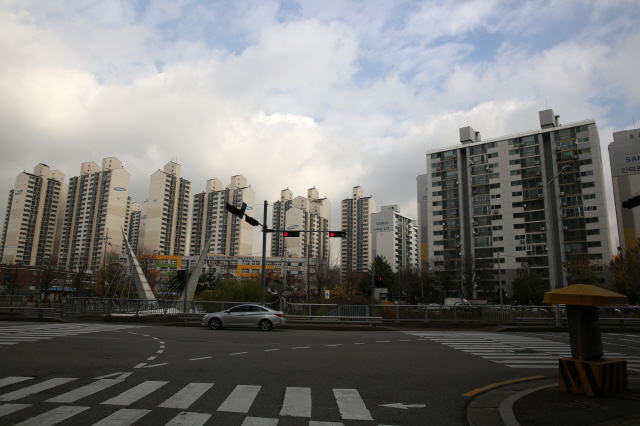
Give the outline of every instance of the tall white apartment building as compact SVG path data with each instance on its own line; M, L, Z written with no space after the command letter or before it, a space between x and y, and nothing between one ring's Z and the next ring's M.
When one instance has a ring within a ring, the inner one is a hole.
M341 245L341 271L343 274L350 271L361 272L368 270L372 259L372 247L370 234L371 230L370 215L376 211L376 203L373 197L365 197L361 187L357 186L353 188L353 198L341 200L341 229L346 232L346 237L342 238Z
M56 170L50 170L49 166L41 163L34 168L34 173L22 172L17 176L14 189L10 190L0 246L0 261L27 265L40 265L57 256L60 244L64 214L61 210L66 205L67 186L64 182L64 175Z
M371 221L372 251L373 259L377 256L383 256L389 263L396 273L409 268L411 269L419 267L418 238L418 229L416 221L400 214L397 205L381 206L381 212L371 214Z
M229 256L249 256L253 254L253 237L254 227L226 210L226 202L241 209L243 202L247 204L246 214L254 216L255 192L247 183L246 179L243 175L231 176L231 182L225 189L220 179L207 180L205 192L194 195L191 227L190 250L190 256L198 256L207 246L209 240L213 237L207 251L208 254L217 254Z
M141 222L140 235L137 247L159 255L186 255L187 230L191 183L187 180L180 177L181 166L172 161L165 165L163 170L159 170L151 175L150 182L149 196L144 211L145 220Z
M571 260L574 255L586 255L601 266L609 263L611 253L599 137L594 119L562 125L551 109L539 112L541 129L482 141L479 133L470 127L460 128L460 144L427 152L427 176L418 178L418 195L429 199L426 203L419 198L420 218L420 232L427 235L423 247L429 259L438 260L456 270L469 262L478 269L495 271L488 293L478 297L490 298L498 288L498 264L501 270L502 284L508 286L517 268L530 268L544 278L546 289L563 288L567 281L562 262ZM605 283L611 283L610 271L605 267Z
M316 188L312 188L307 191L307 198L300 196L292 199L292 192L288 189L281 191L281 200L274 202L272 218L272 230L290 230L303 231L298 238L284 238L280 232L272 233L271 246L271 257L305 257L323 260L328 260L330 247L329 240L331 205L328 199L319 197L319 192Z
M80 176L70 178L58 261L60 265L73 269L96 270L103 259L105 247L109 253L123 254L126 250L123 239L122 228L127 234L129 223L129 212L131 199L128 195L130 179L130 174L122 167L122 163L115 157L103 158L102 167L93 162L82 163Z
M140 234L140 227L141 213L142 207L140 203L134 202L130 205L129 220L129 231L127 237L130 244L134 253L138 253L138 242Z
M612 177L618 230L618 244L622 253L626 253L626 249L636 247L635 239L640 236L640 206L630 209L621 207L623 202L638 195L640 191L640 148L640 129L613 132L613 142L608 145Z

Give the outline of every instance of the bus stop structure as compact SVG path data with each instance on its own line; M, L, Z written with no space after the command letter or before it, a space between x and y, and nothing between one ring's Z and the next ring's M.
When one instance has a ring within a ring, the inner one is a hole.
M562 392L600 396L613 394L628 389L627 362L623 360L603 357L603 350L597 306L619 306L628 305L628 300L626 296L592 285L577 284L545 293L544 298L545 303L566 304L569 325L570 341L572 357L563 358L559 360L559 390Z

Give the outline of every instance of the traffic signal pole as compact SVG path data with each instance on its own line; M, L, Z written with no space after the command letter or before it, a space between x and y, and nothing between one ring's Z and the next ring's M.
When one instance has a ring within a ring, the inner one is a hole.
M262 248L262 274L261 297L261 305L264 305L265 301L266 272L266 241L268 230L266 225L267 221L267 208L268 204L266 199L264 202L264 212L262 228L263 235Z

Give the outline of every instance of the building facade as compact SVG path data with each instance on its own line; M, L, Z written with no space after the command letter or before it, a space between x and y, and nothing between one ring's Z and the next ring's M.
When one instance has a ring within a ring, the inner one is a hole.
M134 253L138 253L138 242L140 234L140 227L141 215L142 207L140 203L134 202L130 205L129 220L129 229L127 238L131 246Z
M191 234L189 255L198 257L206 248L208 254L212 254L231 256L248 256L253 254L253 237L254 227L226 210L226 202L241 209L242 203L247 203L246 213L253 217L255 201L255 193L252 188L248 186L246 178L241 175L231 177L231 183L225 188L220 180L216 178L207 181L205 192L194 195L191 225Z
M595 120L587 120L562 126L552 110L540 111L540 130L482 141L479 133L470 127L460 128L460 145L429 151L427 155L427 174L418 178L419 188L420 230L423 243L423 256L450 269L462 270L472 264L477 277L484 277L480 297L491 298L499 287L498 279L508 286L517 268L531 268L543 278L545 291L566 286L565 262L577 259L575 255L587 255L596 268L604 269L605 284L611 282L610 271L603 265L608 265L611 253L599 138Z
M614 141L608 145L614 194L618 232L618 246L621 252L625 253L626 249L635 247L635 239L640 237L640 208L627 209L622 207L622 202L639 195L640 189L640 153L637 148L640 143L640 130L634 129L615 132L613 134Z
M363 272L368 270L372 261L371 238L370 234L371 230L370 215L376 211L376 203L373 197L365 197L361 187L357 186L353 188L353 198L345 199L341 201L341 226L342 231L346 232L346 237L342 238L341 245L341 273L352 272Z
M145 219L141 224L138 246L151 253L167 255L186 255L188 217L191 185L188 180L180 177L181 166L172 161L165 165L163 170L159 170L152 174L150 181L149 197L146 204L144 213Z
M130 204L131 200L128 195L130 179L130 174L122 167L122 163L115 157L108 157L102 160L102 168L94 162L82 163L80 175L70 178L60 247L58 259L59 265L72 269L97 270L106 252L120 254L125 252L122 230L128 234Z
M50 170L49 166L41 163L34 168L34 173L22 172L17 176L14 189L10 190L0 246L0 259L4 263L13 263L27 265L42 265L56 258L60 245L64 215L63 209L66 203L67 191L67 186L64 182L64 175L56 170Z
M312 188L307 191L307 198L300 196L293 198L290 189L281 191L281 199L273 204L272 229L277 230L288 230L303 231L298 238L284 238L281 232L274 232L271 237L271 257L305 257L322 260L328 260L330 248L328 232L331 224L331 205L328 199L319 197L319 192L316 188Z
M416 221L400 214L397 205L381 206L381 212L371 214L371 222L372 254L374 259L377 256L382 256L389 262L394 272L400 272L404 270L417 268L420 264L419 260L418 239L418 227Z

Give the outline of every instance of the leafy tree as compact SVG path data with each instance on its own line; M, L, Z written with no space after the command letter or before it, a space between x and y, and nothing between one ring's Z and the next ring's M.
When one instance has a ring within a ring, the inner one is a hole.
M543 286L542 277L533 270L526 268L518 268L511 282L512 290L512 299L520 304L539 305L542 303L543 297Z
M589 259L588 254L583 253L572 255L567 257L563 263L564 269L567 274L568 285L579 284L583 284L594 285L599 284L602 280L601 273L603 267L596 262Z
M375 272L375 276L383 276L383 287L388 289L389 294L396 292L396 275L393 271L391 266L384 256L377 255L374 260ZM365 295L371 296L372 288L372 272L370 267L363 275L359 283L360 291ZM379 287L377 283L375 287Z
M627 296L630 304L636 304L640 303L640 238L636 238L635 243L632 247L626 249L624 253L620 253L612 258L610 264L614 279L616 289L619 293Z

